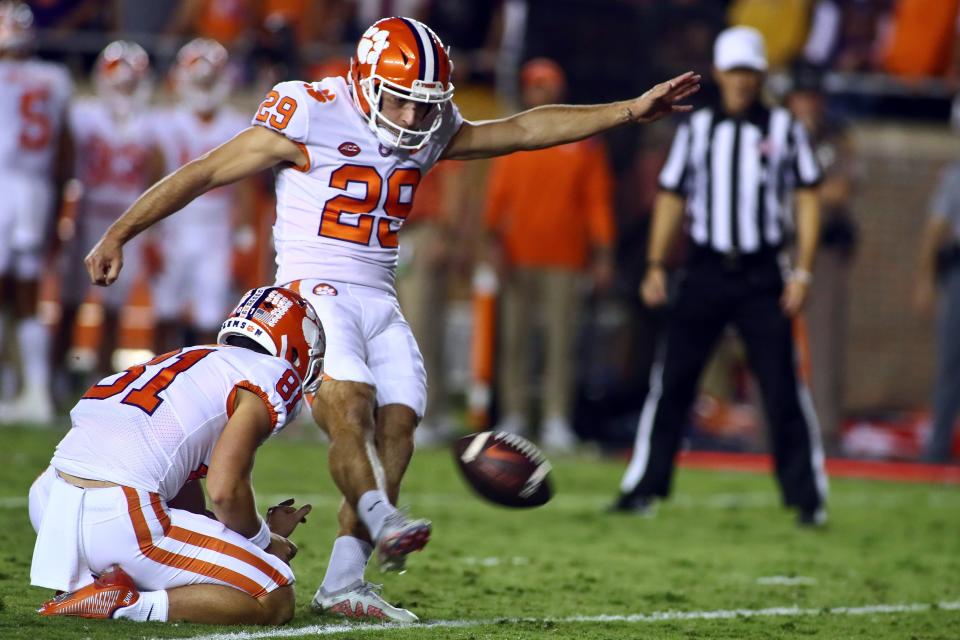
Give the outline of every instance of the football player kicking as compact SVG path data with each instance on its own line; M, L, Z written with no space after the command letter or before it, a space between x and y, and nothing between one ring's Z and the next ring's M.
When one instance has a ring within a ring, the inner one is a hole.
M181 208L201 194L267 168L277 170L277 220L274 229L278 268L276 281L297 290L314 304L328 334L329 368L312 404L313 416L330 437L329 468L343 496L339 529L325 577L314 599L315 608L354 617L372 617L409 622L418 620L414 613L388 605L363 578L368 559L375 550L382 569L402 570L407 555L428 543L430 522L411 518L396 509L401 480L414 450L413 432L425 409L426 379L422 358L410 329L399 310L394 289L399 230L410 211L414 194L423 175L439 160L482 158L576 141L621 124L651 121L689 108L678 103L699 89L699 77L688 72L627 101L593 106L544 106L503 119L473 123L462 119L453 101L452 67L446 48L430 29L416 20L396 17L379 20L362 35L352 59L349 77L329 77L316 82L288 81L276 85L261 104L248 129L210 153L184 166L147 191L108 231L85 260L91 279L98 284L111 284L122 267L122 246L144 229Z
M72 428L57 446L49 468L34 482L29 495L30 520L38 533L31 568L31 584L66 592L42 605L40 615L232 624L283 624L294 615L294 576L288 564L298 549L286 538L310 510L309 504L294 510L289 500L269 510L266 522L256 514L251 477L257 447L297 416L304 390L314 389L320 379L324 346L323 328L308 300L285 288L264 287L249 291L221 327L217 345L187 347L116 374L91 387L71 412ZM203 515L202 476L212 505L212 515Z

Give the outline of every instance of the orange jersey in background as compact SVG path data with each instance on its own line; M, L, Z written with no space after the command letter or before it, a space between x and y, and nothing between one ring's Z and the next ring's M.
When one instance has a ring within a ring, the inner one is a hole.
M943 75L947 71L957 28L959 0L900 0L895 7L891 37L883 59L884 69L893 74L909 77L923 77Z
M210 38L219 42L225 46L230 47L251 25L253 17L252 0L203 0L194 28L198 36Z
M410 214L406 223L411 224L428 221L442 223L453 213L448 209L451 205L450 183L463 169L461 162L447 160L437 163L433 169L425 175L419 184Z
M493 160L488 186L488 195L484 217L487 228L500 236L510 261L513 265L559 267L577 269L586 268L593 247L610 247L613 241L614 229L611 200L612 176L603 144L595 139L529 152L520 152Z

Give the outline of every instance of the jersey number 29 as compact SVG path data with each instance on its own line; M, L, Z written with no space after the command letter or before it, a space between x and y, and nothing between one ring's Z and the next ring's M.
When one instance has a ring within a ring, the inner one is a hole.
M363 185L366 193L360 197L346 194L338 195L326 201L323 208L318 234L323 237L364 245L370 245L376 220L376 234L380 246L384 248L398 248L398 231L391 226L395 221L382 217L378 220L371 213L377 209L382 195L384 180L373 166L346 164L333 171L330 178L329 187L345 191L351 183ZM382 207L388 216L401 221L406 219L412 208L414 195L421 178L421 170L414 168L395 168L386 180L386 199ZM344 221L341 214L359 214L355 223Z

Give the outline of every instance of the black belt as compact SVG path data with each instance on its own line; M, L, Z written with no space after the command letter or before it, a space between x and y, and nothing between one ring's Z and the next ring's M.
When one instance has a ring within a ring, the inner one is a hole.
M779 260L780 252L779 248L768 248L757 251L745 253L735 250L724 252L717 251L713 249L697 245L692 245L689 252L687 262L688 266L717 268L726 271L740 271L758 268L779 267Z

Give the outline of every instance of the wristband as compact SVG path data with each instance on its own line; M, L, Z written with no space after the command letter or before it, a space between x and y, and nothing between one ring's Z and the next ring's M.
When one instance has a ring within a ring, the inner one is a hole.
M659 260L648 260L646 263L647 269L656 268L664 268L664 263Z
M270 545L271 539L271 532L267 524L263 519L258 517L260 524L260 528L256 535L249 538L249 541L257 547L265 550Z
M797 282L804 284L809 284L812 282L813 278L812 274L808 271L803 269L795 269L791 272L790 279Z

